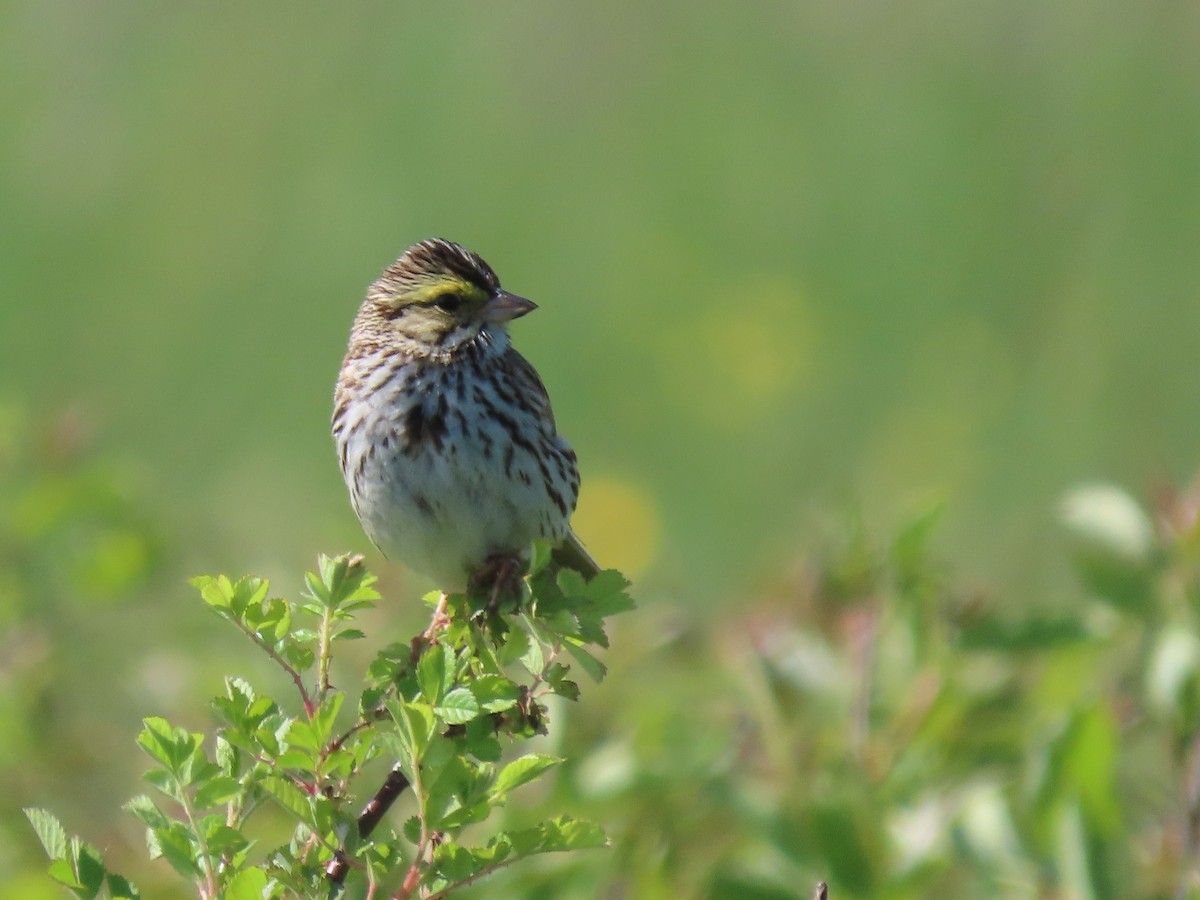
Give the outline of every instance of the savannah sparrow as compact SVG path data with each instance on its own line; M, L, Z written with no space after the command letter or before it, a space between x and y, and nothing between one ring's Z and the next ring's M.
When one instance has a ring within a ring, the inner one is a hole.
M537 308L533 302L502 290L497 276L482 258L454 242L432 238L412 245L371 285L355 319L336 387L332 430L354 509L367 535L385 555L435 579L444 590L458 590L482 580L512 578L534 538L556 544L555 559L590 576L598 570L568 525L580 485L575 452L557 432L547 393L533 366L511 347L507 323Z

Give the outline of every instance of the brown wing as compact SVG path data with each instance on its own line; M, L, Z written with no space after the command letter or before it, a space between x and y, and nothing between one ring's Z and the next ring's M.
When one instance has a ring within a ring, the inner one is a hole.
M559 566L572 569L579 572L587 579L591 579L601 571L600 567L583 546L581 542L573 530L569 530L567 535L563 542L552 551L551 558Z

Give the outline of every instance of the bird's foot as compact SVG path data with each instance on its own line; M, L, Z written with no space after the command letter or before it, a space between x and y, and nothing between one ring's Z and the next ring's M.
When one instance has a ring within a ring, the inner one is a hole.
M521 597L521 584L525 564L518 555L499 553L488 557L481 568L470 578L469 589L472 593L487 591L488 599L486 610L489 616L495 614L499 608L500 600L506 597L517 598Z

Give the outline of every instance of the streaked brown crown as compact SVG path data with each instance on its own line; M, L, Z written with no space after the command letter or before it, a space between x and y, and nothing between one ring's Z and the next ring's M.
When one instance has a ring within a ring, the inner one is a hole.
M390 280L401 291L417 290L433 281L439 281L448 277L463 280L477 287L487 295L493 294L500 286L499 279L489 265L477 254L454 242L438 238L424 240L412 245L393 263L384 271L384 278Z

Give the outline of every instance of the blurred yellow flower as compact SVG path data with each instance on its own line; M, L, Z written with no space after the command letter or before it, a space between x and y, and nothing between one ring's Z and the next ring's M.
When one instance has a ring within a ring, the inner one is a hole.
M721 430L737 431L752 425L755 419L777 408L810 370L817 330L802 292L792 283L775 279L757 280L718 292L694 318L681 324L674 340L664 347L663 362L664 391L678 404Z
M610 477L589 477L584 479L577 511L572 521L573 526L593 556L603 568L617 568L634 581L653 561L657 554L661 533L661 518L653 497L643 490L625 481Z

